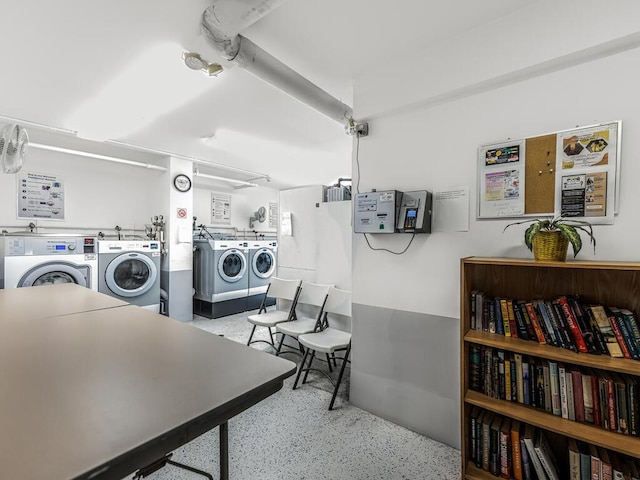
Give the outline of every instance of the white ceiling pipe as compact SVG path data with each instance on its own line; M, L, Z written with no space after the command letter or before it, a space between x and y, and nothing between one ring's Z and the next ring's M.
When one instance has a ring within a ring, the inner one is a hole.
M249 26L285 1L282 0L214 0L212 5L203 12L201 23L201 29L206 40L224 59L242 68L335 121L344 124L352 117L352 109L311 82L263 50L248 39L238 34L240 30Z

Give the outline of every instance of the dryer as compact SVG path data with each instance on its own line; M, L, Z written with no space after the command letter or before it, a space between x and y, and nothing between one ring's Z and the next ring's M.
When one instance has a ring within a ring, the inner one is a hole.
M194 295L194 313L210 318L216 318L246 311L247 307L248 285L248 245L247 241L202 239L194 238L194 265L193 269L195 294Z
M0 244L0 288L14 288L43 285L55 283L75 283L95 291L98 287L98 268L95 237L88 237L76 235L36 234L8 234L2 236Z
M145 240L99 240L98 245L98 268L99 272L98 285L98 291L152 311L158 314L160 307L160 265L161 259L160 242Z
M273 240L257 240L249 242L249 264L248 295L247 306L248 310L259 309L271 278L275 274L276 266L277 241ZM269 298L266 306L275 305L275 298Z

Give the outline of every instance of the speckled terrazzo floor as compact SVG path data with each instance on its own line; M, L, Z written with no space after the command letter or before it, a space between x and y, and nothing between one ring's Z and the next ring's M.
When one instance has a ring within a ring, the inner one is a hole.
M342 385L334 411L327 410L332 390L331 385L321 376L310 377L310 382L293 391L293 378L286 380L282 390L229 421L229 459L231 480L391 480L399 479L426 480L460 479L460 451L432 440L348 404L348 382ZM173 459L206 471L218 479L218 429L215 429L174 452ZM217 319L195 317L191 325L242 343L248 339L251 325L246 322L246 313ZM150 480L197 480L205 477L172 466L167 467L146 477ZM266 330L259 327L261 338L266 338ZM299 357L289 355L290 360L299 361ZM270 349L266 344L257 344L263 349Z

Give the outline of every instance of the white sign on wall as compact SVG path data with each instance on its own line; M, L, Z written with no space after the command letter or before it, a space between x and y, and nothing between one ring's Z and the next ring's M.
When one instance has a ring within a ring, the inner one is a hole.
M269 202L269 228L277 229L278 225L278 203L276 202Z
M212 210L211 221L212 224L231 224L231 196L226 194L212 193L211 196L211 206Z
M53 175L29 172L21 172L16 174L17 182L17 218L40 219L49 219L64 220L65 216L65 211L64 207L65 203L64 184L60 177Z

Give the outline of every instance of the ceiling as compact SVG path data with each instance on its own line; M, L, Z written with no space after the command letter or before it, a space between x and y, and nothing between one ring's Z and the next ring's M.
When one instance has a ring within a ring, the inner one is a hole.
M248 180L267 174L271 180L259 179L258 184L278 188L335 183L339 177L350 177L352 138L345 134L344 127L238 67L222 62L225 69L217 78L186 68L181 57L182 52L194 50L210 61L221 60L200 34L200 15L211 3L206 0L109 1L75 0L5 2L0 40L4 54L0 88L0 122L8 123L7 117L67 130L55 133L32 125L28 129L32 141L154 162L161 157L150 150L196 158L214 165L200 165L201 172ZM289 0L240 33L315 84L348 105L353 105L353 82L382 68L393 68L430 43L447 38L525 6L528 0L447 0L399 0L384 2L376 0ZM145 148L130 149L122 144Z

